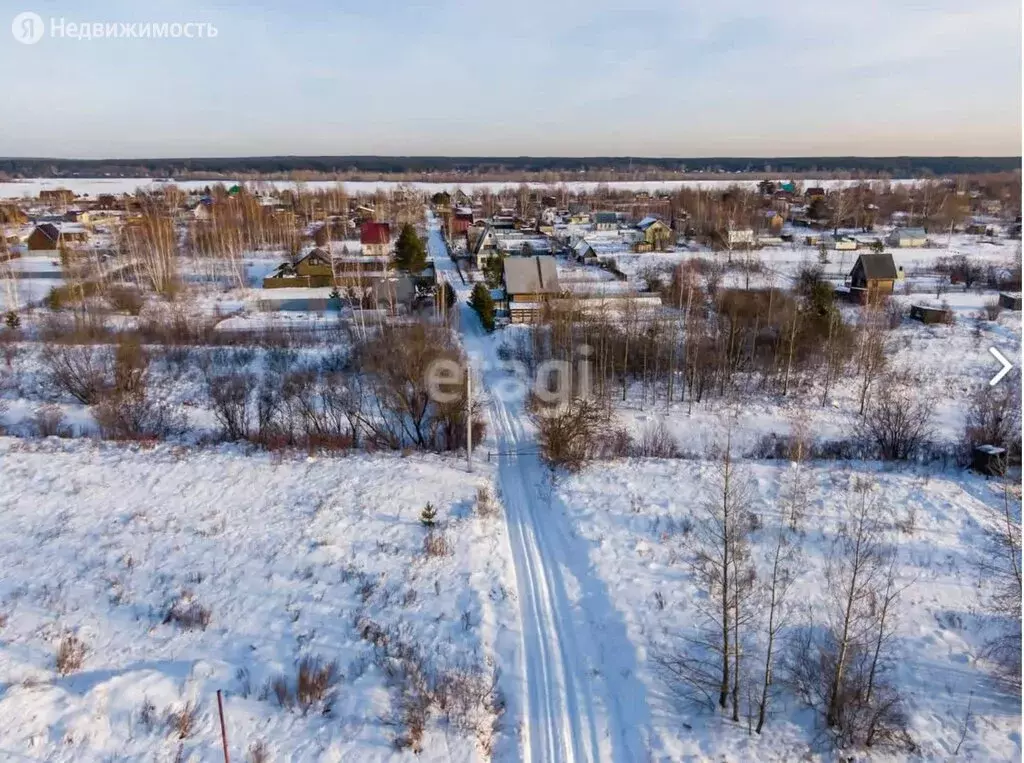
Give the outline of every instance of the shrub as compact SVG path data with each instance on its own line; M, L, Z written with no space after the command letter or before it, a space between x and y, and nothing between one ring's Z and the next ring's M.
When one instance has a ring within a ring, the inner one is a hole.
M903 698L884 670L872 676L870 645L857 639L852 645L838 690L838 707L835 724L830 730L833 743L840 749L863 748L894 753L912 754L918 750L908 731L908 719ZM810 707L823 709L836 677L838 658L836 640L829 634L817 638L811 628L799 628L795 633L782 660L782 673L786 682L804 704Z
M248 750L247 757L248 763L270 763L270 753L269 748L265 742L261 740L257 740L251 744Z
M163 624L173 624L185 630L191 630L195 629L206 630L211 620L211 610L198 602L191 591L185 590L172 602L163 619Z
M144 392L148 382L150 357L136 337L125 335L120 338L115 348L113 370L113 392L117 395L132 395Z
M102 315L91 312L84 313L77 312L70 314L52 313L44 316L39 323L40 338L49 342L70 344L81 343L109 342L113 340L115 332L108 328Z
M336 661L324 662L319 657L305 656L298 663L294 682L290 682L286 676L282 675L273 679L270 684L270 689L281 707L289 709L296 705L305 716L312 708L319 707L325 715L330 712L339 675Z
M635 447L636 455L640 457L655 458L677 458L680 454L679 445L663 422L659 421L655 424L648 425L642 433L640 438Z
M119 440L147 440L160 439L180 433L185 430L185 415L175 410L169 403L155 399L149 387L149 355L135 337L122 337L115 350L114 359L113 386L109 394L93 408L93 415L104 438Z
M179 740L187 739L195 733L199 715L199 706L194 701L190 700L179 708L168 711L167 716L167 725L170 732L176 735Z
M992 445L1005 448L1009 451L1019 449L1021 433L1021 402L1019 385L1007 383L994 388L987 385L979 387L974 393L968 405L965 417L964 443L967 457L971 455L974 448L980 445Z
M207 376L207 392L216 420L221 427L224 438L233 441L248 438L250 430L251 399L256 386L256 380L251 374L234 372Z
M403 628L384 628L370 620L363 618L356 623L362 637L374 646L374 661L397 694L393 718L387 721L403 730L395 739L396 748L420 751L427 724L433 713L443 714L450 727L460 731L472 733L485 756L490 757L499 722L505 710L505 701L497 686L499 674L482 668L468 665L432 666L427 657Z
M1003 309L997 300L989 300L984 303L984 314L988 321L996 321Z
M65 635L59 645L56 657L56 667L59 674L63 676L80 670L84 662L86 648L83 642L73 635Z
M338 679L337 663L333 661L322 663L320 659L306 656L300 661L297 674L295 695L297 704L304 714L319 703L324 705L324 713L329 712L333 689Z
M185 414L177 410L170 404L164 401L156 400L148 391L127 395L111 396L94 407L92 413L100 432L101 437L112 440L131 441L148 441L157 440L180 434L186 430L187 422Z
M134 316L138 316L144 304L144 300L140 291L132 287L121 285L116 285L109 288L106 295L107 300L114 309L120 312L124 312Z
M57 389L70 395L81 403L92 405L99 403L111 387L112 381L111 357L107 348L90 345L76 345L59 344L43 346L42 360L47 369L50 381Z
M487 487L482 486L477 489L475 507L475 511L478 516L482 518L491 518L498 515L498 507Z
M15 331L21 327L21 318L15 310L12 309L5 312L4 319L5 326L11 331Z
M37 436L42 437L70 437L72 433L71 427L64 425L65 414L58 405L46 404L35 410L32 419L32 426Z
M891 377L885 377L881 382L860 423L859 429L862 436L876 446L881 457L886 460L904 460L910 458L926 440L930 432L930 422L933 404L931 400L918 394L914 390L899 384Z
M451 547L445 534L437 531L432 530L424 537L423 546L424 554L429 557L442 557L451 554Z
M563 467L570 471L577 471L582 468L585 462L596 455L608 432L610 415L606 407L599 401L594 400L574 399L564 406L550 407L534 406L534 419L538 428L538 441L542 457L552 467Z
M465 369L464 358L447 328L425 323L415 323L399 326L382 326L371 339L358 343L353 351L354 364L363 372L352 378L350 407L365 439L374 446L398 450L407 445L425 449L447 451L465 447L466 424L465 379L462 373L450 374L440 390L435 387L437 363L446 362ZM475 403L471 411L474 421L474 432L479 431Z
M139 712L139 721L147 732L152 731L156 721L156 705L147 697L145 697Z

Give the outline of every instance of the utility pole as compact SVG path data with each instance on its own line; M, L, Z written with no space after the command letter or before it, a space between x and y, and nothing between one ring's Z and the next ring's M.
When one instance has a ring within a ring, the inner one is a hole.
M467 458L467 468L469 472L473 472L472 457L472 390L471 383L472 373L471 366L467 361L466 411Z

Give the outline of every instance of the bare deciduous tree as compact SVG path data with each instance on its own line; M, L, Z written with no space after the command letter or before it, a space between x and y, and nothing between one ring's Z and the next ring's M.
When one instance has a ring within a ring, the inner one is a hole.
M688 540L693 556L692 564L696 579L708 596L697 604L703 623L701 634L690 641L682 653L660 658L660 662L672 678L680 682L688 696L708 705L731 711L732 721L740 721L739 702L743 677L743 658L747 627L753 619L752 603L756 579L749 548L749 536L754 520L749 508L751 501L750 482L735 463L731 450L731 441L728 436L726 443L718 457L713 478L714 490L701 505L698 520Z
M785 523L780 523L775 533L773 546L768 556L770 573L766 580L767 618L765 629L766 644L765 648L763 677L760 697L757 703L757 714L756 733L761 734L765 723L774 679L776 656L776 645L781 631L787 625L789 612L788 596L796 577L796 571L799 561L799 549L794 545L792 534Z
M927 439L931 430L932 402L914 390L900 383L893 376L887 376L880 382L878 390L872 398L859 424L859 433L876 446L882 458L888 460L904 460L912 456Z
M1019 690L1021 684L1022 556L1021 503L1021 485L1018 478L1006 473L999 482L1000 495L999 508L995 513L994 520L987 530L988 543L979 565L983 574L992 581L993 593L987 603L989 609L1005 620L1003 631L986 645L986 656L994 662L1003 681Z
M972 395L965 417L965 444L969 451L980 445L992 445L1005 448L1009 451L1015 443L1019 443L1021 435L1021 401L1019 385L1007 383L996 387L980 386Z
M883 567L882 530L878 505L872 494L874 486L869 482L857 480L854 485L854 497L849 520L841 529L835 550L830 560L826 573L831 601L830 622L832 654L831 670L826 707L826 722L829 727L843 726L844 711L852 693L847 673L854 654L865 641L871 623L870 610L875 585Z

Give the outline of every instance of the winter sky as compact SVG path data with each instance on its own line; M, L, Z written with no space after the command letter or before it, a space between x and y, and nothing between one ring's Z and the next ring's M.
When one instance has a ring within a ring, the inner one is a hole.
M1019 0L631 0L403 1L393 0L293 0L272 4L263 2L3 0L7 18L0 29L0 67L6 72L0 132L0 155L69 157L216 156L291 154L753 156L846 155L1018 155L1021 150L1021 8ZM9 29L12 19L23 10L66 22L204 22L218 29L215 39L73 39L45 36L34 45L20 44Z

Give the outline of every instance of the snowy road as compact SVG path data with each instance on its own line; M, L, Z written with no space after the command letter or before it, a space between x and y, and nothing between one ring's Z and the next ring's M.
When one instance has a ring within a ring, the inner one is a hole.
M497 356L498 335L488 335L467 303L470 287L462 285L446 253L439 232L431 226L429 248L439 272L455 287L461 312L460 321L466 351L489 400L489 431L499 456L498 487L503 500L516 576L522 631L523 713L522 759L537 763L583 761L634 761L648 759L649 714L642 684L636 677L635 653L620 616L611 605L605 585L593 572L586 543L571 532L563 510L550 488L548 474L536 454L536 443L521 400L507 400L494 392L511 381Z

